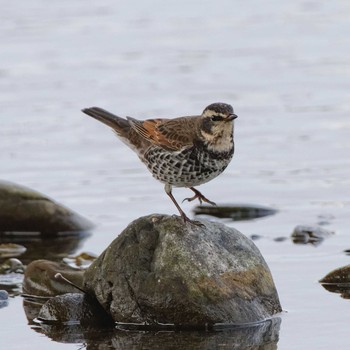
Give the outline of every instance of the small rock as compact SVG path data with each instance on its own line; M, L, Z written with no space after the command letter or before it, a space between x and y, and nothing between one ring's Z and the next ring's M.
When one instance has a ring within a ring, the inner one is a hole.
M314 226L299 225L295 227L293 232L291 236L293 241L293 243L300 244L305 244L310 243L315 245L320 243L326 238L334 234L334 232L325 229L320 227Z
M4 307L8 306L8 301L9 295L7 291L5 290L0 290L0 309Z
M289 238L285 237L281 236L283 237L278 237L274 238L274 241L277 242L283 242L287 240Z
M150 215L136 220L127 227L86 271L84 275L84 289L95 297L116 322L126 323L171 324L186 326L195 326L212 325L219 323L240 324L261 321L281 311L281 307L272 277L267 265L254 243L238 231L222 224L203 221L204 227L199 227L192 224L185 224L178 216Z
M20 288L23 281L23 277L24 267L21 261L15 258L11 258L6 260L0 264L0 286L4 287L6 286L7 291L9 291L11 296L18 295L20 292Z
M22 254L26 251L26 247L23 246L18 244L10 243L1 243L0 246L0 258L8 258L18 256Z
M78 324L89 326L107 324L111 324L112 320L95 300L87 295L79 293L66 293L68 294L61 295L51 298L42 306L38 316L38 320L45 323Z
M334 270L329 273L318 282L322 283L326 283L343 284L345 283L350 285L350 265L346 265L346 266L341 267Z
M329 273L319 281L325 289L331 292L341 294L342 297L346 299L350 299L350 265L347 265L334 270Z
M65 258L63 258L63 261L67 264L72 267L81 268L86 268L91 265L91 264L97 257L98 256L89 253L83 252L76 256L69 256Z
M37 192L22 186L10 182L0 181L0 225L1 231L7 234L16 233L14 234L22 233L31 234L36 233L40 233L44 235L53 235L63 232L73 232L90 230L93 226L92 223L78 214L57 203L45 196Z
M82 270L73 268L63 263L59 263L46 260L37 260L32 262L27 266L24 277L23 286L23 293L38 296L49 297L67 293L79 293L78 289L63 281L63 282L55 277L59 272L64 277L79 287L82 287L84 270Z
M18 273L22 273L22 275L24 271L24 267L22 263L19 259L15 258L10 258L1 263L0 268L0 274Z
M4 301L8 300L8 298L9 296L7 291L5 290L0 290L0 301Z

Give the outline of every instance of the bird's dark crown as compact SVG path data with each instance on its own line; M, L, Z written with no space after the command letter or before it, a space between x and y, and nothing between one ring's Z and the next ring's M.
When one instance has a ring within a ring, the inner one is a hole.
M213 114L218 114L229 115L234 113L232 106L228 104L224 103L215 103L211 104L204 109L203 114L206 114L206 112L213 112Z

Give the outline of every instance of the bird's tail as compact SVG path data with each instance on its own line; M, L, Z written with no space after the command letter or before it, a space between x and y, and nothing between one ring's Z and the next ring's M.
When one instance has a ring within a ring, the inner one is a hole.
M128 121L127 120L117 116L101 108L97 107L90 107L92 108L87 108L82 110L82 112L88 115L109 126L120 136L125 137L128 133L130 129L130 125Z

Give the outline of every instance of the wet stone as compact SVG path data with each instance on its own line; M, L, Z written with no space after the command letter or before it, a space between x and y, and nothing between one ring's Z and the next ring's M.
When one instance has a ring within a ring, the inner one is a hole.
M346 299L350 299L350 265L347 265L336 269L332 271L325 276L319 281L325 289L331 292L340 294L342 298Z
M7 291L5 290L0 290L0 302L8 300L8 298L9 296Z
M315 245L320 243L326 238L332 236L335 232L316 226L297 225L294 229L292 235L291 233L291 237L294 243L299 244L305 244L310 243Z
M9 292L10 290L11 295L15 295L19 294L20 287L23 281L23 277L24 267L21 261L15 258L7 259L0 264L0 286L5 287Z
M277 242L283 242L289 239L287 238L289 237L278 237L274 238L274 241Z
M91 222L73 211L57 203L45 196L33 190L10 182L0 181L0 224L1 232L8 234L29 234L40 233L44 235L54 235L58 233L76 232L90 230L93 226Z
M346 266L341 267L334 270L329 273L324 277L320 280L320 283L332 283L339 284L344 283L349 284L349 288L350 286L350 265L346 265Z
M272 277L267 265L254 243L238 231L222 224L203 221L204 227L186 224L177 216L152 215L136 219L122 232L87 270L84 276L84 289L90 294L95 296L99 302L117 323L173 324L185 327L211 325L219 323L232 324L245 324L263 320L281 311L281 307Z
M9 295L7 291L5 290L0 290L0 309L5 307L8 306L8 301Z
M17 244L13 243L4 243L0 244L0 258L8 258L18 256L22 254L26 251L26 247L25 247L22 245Z
M256 234L253 234L249 237L253 240L258 240L262 238L264 238L260 235Z
M110 318L96 301L87 295L79 293L66 293L68 294L61 295L51 298L42 306L38 316L38 320L45 323L79 324L89 326L96 325L113 324Z
M23 273L24 271L24 267L22 263L19 259L15 258L9 258L11 259L7 259L0 264L0 274L20 273Z
M80 292L77 288L57 278L56 274L60 273L64 277L79 287L82 287L83 275L85 271L71 267L63 263L59 263L46 260L37 260L32 262L27 266L24 277L23 286L23 293L30 295L49 297L67 293L75 293Z

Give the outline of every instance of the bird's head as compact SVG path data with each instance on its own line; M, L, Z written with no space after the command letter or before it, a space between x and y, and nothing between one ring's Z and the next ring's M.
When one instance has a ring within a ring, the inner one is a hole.
M213 103L205 108L202 114L201 135L207 142L216 144L218 143L224 147L225 143L229 143L232 141L233 129L233 120L237 118L237 115L235 115L232 106L228 104L222 103Z

